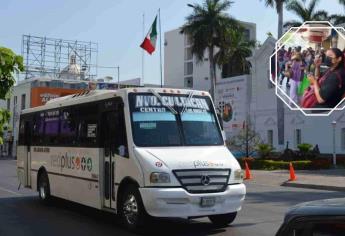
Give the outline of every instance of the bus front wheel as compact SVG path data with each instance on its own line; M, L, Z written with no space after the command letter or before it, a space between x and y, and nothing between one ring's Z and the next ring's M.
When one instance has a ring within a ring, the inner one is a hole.
M235 212L231 213L218 215L213 215L209 216L210 221L217 227L225 227L232 223L235 219L237 215L237 212Z
M46 172L44 172L40 174L38 184L38 188L39 196L40 200L44 203L48 203L50 199L51 195L50 194L50 189L49 180L47 175Z
M120 216L125 227L132 231L138 231L142 230L147 222L148 216L144 208L140 193L137 187L133 185L129 185L124 191L121 198L121 202L119 211L120 215Z

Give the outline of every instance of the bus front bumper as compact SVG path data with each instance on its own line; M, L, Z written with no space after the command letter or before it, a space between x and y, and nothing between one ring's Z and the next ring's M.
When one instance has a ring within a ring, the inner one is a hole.
M246 192L246 188L244 184L237 184L235 185L228 185L226 190L224 192L216 193L193 194L189 193L183 188L150 188L148 187L139 189L140 191L144 206L148 214L155 217L176 217L183 218L203 216L222 214L240 211ZM214 198L215 204L212 206L207 207L201 206L201 198Z

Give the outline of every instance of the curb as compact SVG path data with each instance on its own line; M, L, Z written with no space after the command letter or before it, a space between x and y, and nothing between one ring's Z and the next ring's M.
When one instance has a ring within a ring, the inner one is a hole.
M291 187L300 188L304 188L320 190L334 191L338 191L345 192L345 187L333 186L318 185L314 184L295 183L293 183L295 182L285 182L280 185L282 186Z

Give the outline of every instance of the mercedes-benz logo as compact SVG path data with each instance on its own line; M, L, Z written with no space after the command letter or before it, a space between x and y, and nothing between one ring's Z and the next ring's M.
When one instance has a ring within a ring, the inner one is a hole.
M207 185L211 184L210 183L210 177L207 175L202 175L201 178L201 183L206 186Z

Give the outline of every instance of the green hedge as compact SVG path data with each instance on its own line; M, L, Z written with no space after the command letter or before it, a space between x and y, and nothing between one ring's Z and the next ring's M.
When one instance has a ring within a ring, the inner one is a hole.
M289 168L289 164L290 162L283 161L269 160L259 160L261 159L255 160L256 159L252 160L247 160L250 169L263 170L288 170ZM292 162L294 169L299 170L303 170L314 169L312 161L307 160L303 160L301 161L292 161ZM240 162L242 168L245 168L244 163L244 159L241 159Z

